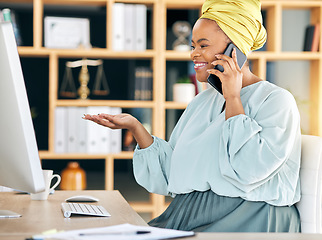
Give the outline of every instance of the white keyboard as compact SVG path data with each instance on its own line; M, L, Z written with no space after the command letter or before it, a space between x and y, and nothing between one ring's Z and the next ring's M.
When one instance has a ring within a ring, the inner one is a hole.
M61 204L61 206L64 217L69 218L72 214L96 216L101 216L106 217L111 216L104 207L97 205L86 204L80 203L65 203L65 202Z

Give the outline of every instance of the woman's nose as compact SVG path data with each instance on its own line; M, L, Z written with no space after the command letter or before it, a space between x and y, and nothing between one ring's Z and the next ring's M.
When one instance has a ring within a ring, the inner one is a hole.
M199 52L196 48L192 50L191 51L190 55L192 60L195 59L195 58L200 56L200 53Z

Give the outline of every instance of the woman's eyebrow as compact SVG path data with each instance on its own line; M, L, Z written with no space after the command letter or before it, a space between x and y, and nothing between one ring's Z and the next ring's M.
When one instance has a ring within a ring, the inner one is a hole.
M200 38L202 39L197 40L197 43L200 43L202 41L209 41L209 40L205 38ZM195 41L191 40L192 43L195 43L193 42Z

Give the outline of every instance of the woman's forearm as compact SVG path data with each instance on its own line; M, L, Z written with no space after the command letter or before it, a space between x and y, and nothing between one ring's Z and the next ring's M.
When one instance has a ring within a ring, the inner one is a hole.
M153 143L153 139L151 135L138 120L137 122L133 128L129 129L132 132L133 136L141 149L147 148L148 147Z
M230 118L231 117L241 114L245 114L243 106L240 98L227 98L226 101L226 105L225 118L226 120Z

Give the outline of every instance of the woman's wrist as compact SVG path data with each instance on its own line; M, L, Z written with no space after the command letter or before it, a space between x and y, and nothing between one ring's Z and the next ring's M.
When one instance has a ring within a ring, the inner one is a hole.
M133 123L131 123L127 129L131 132L132 132L132 135L136 130L136 129L140 127L140 125L142 125L137 119L133 117Z
M136 121L136 122L131 129L128 129L132 132L133 136L141 149L147 148L149 146L153 143L153 139L151 135L150 134L141 123L137 120Z

